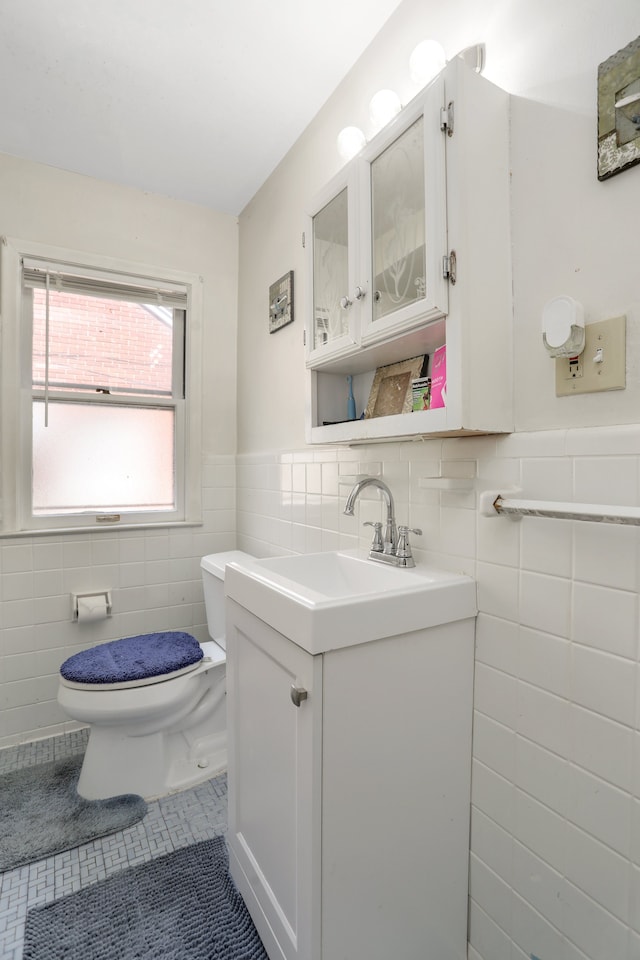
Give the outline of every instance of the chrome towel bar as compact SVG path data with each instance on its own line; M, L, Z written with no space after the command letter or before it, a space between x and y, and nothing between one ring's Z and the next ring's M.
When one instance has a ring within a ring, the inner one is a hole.
M537 500L518 499L490 491L485 491L480 496L480 512L486 516L507 516L513 518L528 516L630 525L640 525L640 507Z

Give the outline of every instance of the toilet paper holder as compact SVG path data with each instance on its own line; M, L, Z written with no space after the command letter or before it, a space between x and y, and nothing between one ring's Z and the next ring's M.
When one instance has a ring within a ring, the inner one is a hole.
M72 594L72 622L88 622L103 619L112 616L112 599L110 590L105 590L96 592Z

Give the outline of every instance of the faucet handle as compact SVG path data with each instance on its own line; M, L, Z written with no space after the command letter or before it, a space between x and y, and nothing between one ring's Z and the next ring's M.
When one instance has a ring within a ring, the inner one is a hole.
M417 535L422 535L422 529L418 528L410 528L405 525L398 525L398 543L396 551L396 556L400 559L410 559L412 556L411 547L409 541L409 533L413 533Z
M382 553L384 549L382 538L382 522L375 522L365 521L362 526L370 526L374 528L374 534L372 543L370 548L371 552Z

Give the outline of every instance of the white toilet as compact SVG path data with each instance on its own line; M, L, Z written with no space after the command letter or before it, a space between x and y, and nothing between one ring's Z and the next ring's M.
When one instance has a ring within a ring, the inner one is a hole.
M115 641L78 653L63 663L59 679L58 702L70 718L90 726L90 734L77 789L82 797L93 800L131 793L150 799L192 786L209 778L227 767L226 724L224 574L226 563L249 558L240 550L205 556L201 562L208 630L213 640L199 644L188 634L170 632ZM96 653L102 665L94 668ZM124 677L128 670L133 679Z

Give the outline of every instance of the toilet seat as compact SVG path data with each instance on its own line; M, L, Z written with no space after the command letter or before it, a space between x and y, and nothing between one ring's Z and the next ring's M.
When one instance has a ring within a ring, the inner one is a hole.
M167 674L111 683L96 682L92 683L81 682L69 680L60 675L60 684L71 689L94 691L99 691L121 690L156 685L176 678L183 675L198 672L198 668L202 669L210 667L208 659L203 658L200 662Z
M73 689L99 691L127 689L161 683L187 673L192 673L199 668L208 669L211 664L211 657L206 657L202 647L190 634L176 631L139 635L105 643L80 652L67 659L60 668L60 680L63 685Z

